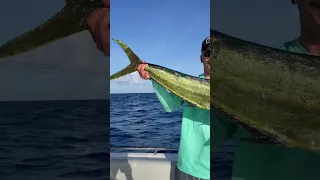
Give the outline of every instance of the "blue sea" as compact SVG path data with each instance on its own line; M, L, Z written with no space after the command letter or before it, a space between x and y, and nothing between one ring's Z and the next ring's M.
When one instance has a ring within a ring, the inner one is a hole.
M0 102L0 180L89 180L96 180L109 179L109 156L108 152L109 148L109 101L105 100L95 101L50 101L28 102Z
M111 94L110 100L110 139L111 147L119 147L142 148L142 147L179 149L182 114L183 109L181 107L180 111L168 113L164 110L157 97L154 93L139 93L135 94ZM214 155L211 159L212 164L211 169L211 179L230 179L231 176L234 151L234 141L229 141L224 143L219 152Z
M148 147L178 149L180 134L182 108L179 112L166 113L154 93L148 94L110 94L110 113L109 111L109 100L67 101L10 102L0 102L0 180L35 180L39 179L52 180L96 180L109 179L109 147ZM234 144L227 142L217 154L210 160L214 163L212 167L212 178L225 177L230 177Z

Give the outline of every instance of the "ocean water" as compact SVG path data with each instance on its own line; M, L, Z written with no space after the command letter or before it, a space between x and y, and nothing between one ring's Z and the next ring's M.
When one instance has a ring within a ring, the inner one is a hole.
M181 128L182 108L178 111L169 113L165 111L154 93L146 93L140 94L111 94L110 99L110 143L111 147L143 148L147 147L156 148L172 148L177 149L179 148L180 134ZM211 157L211 179L230 179L231 175L234 151L234 141L229 141L224 143L219 152L215 153L215 155Z
M109 179L109 147L148 147L178 149L180 137L182 108L179 112L167 113L162 107L155 94L111 94L110 99L110 112L108 100L85 101L50 101L28 102L0 102L0 180L36 180L40 179L51 180L96 180ZM221 148L221 152L215 154L212 158L212 178L230 178L234 146L233 142L228 142Z
M0 180L57 180L55 179L64 180L92 180L109 179L109 156L108 152L109 148L108 140L109 136L109 101L105 100L99 101L53 101L31 102L4 102L0 103Z
M137 94L110 94L110 143L111 147L119 147L142 148L146 147L153 148L171 148L178 149L179 147L181 120L181 114L182 110L170 113L166 113L159 101L154 93L145 93Z

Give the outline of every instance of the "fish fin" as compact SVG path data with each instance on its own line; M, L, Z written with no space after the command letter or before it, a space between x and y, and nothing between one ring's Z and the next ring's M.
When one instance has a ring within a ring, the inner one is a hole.
M117 72L110 76L110 80L116 79L123 76L131 73L135 71L136 71L137 66L142 62L138 56L124 43L122 41L112 38L116 43L120 45L120 47L124 50L128 57L130 61L130 64L126 67L123 69Z
M271 138L266 137L250 136L252 137L245 138L241 138L239 139L245 142L249 142L258 144L262 144L275 145L284 146L284 144L279 140Z
M4 58L21 54L32 50L37 48L41 46L55 41L60 39L83 31L89 29L85 21L86 17L93 11L98 8L102 7L102 3L101 0L88 1L80 0L66 0L66 4L64 8L42 24L38 26L33 29L22 34L9 41L1 46L0 47L0 58Z

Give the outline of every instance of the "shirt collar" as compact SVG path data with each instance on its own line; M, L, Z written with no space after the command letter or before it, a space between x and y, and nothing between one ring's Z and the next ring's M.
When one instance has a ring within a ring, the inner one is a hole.
M200 74L199 77L203 79L207 79L205 75L204 77L204 74Z

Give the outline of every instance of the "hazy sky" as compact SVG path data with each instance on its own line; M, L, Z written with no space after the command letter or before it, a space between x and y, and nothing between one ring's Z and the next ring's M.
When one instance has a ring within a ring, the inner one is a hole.
M264 1L248 0L244 1L230 0L211 0L211 14L209 7L209 1L175 0L152 1L144 0L111 0L111 36L126 42L143 60L196 76L202 72L202 67L199 60L201 42L209 33L209 21L211 28L233 36L270 46L278 47L284 42L297 37L299 33L299 22L297 8L289 1ZM9 100L37 100L60 99L92 99L107 98L109 93L109 72L114 73L130 63L124 53L116 43L111 42L111 71L109 67L108 58L96 50L88 32L84 32L42 47L36 50L17 56L0 60L6 62L0 65L0 101ZM64 0L40 1L42 0L26 1L0 1L0 20L2 24L0 32L0 45L26 31L30 30L43 22L60 10L64 5ZM111 83L111 93L132 92L153 92L150 81L144 81L134 73L117 81Z
M274 47L278 47L284 43L298 37L299 31L299 23L297 7L291 4L291 0L283 1L279 1L275 0L267 1L245 0L247 1L227 0L211 0L210 6L212 11L209 13L209 1L187 1L177 0L155 1L140 0L136 1L123 0L115 1L111 1L111 36L122 40L130 46L141 59L193 75L198 75L203 70L199 61L199 47L202 40L207 34L208 23L210 20L210 27L214 29L233 36L265 45ZM144 81L135 73L111 83L111 93L122 92L154 92L149 81ZM112 42L111 47L111 74L126 66L129 62L125 55L116 43Z
M148 62L156 64L195 76L203 73L203 67L200 61L201 42L210 34L210 24L210 12L209 1L179 0L163 0L159 1L141 0L111 0L111 37L122 40L132 48L140 58ZM111 82L111 93L146 92L154 92L150 82L142 80L136 72L123 78ZM111 42L111 55L110 59L111 67L110 73L115 73L128 65L129 61L125 54L122 50L115 42Z
M291 0L271 0L267 1L247 0L242 1L234 0L211 0L211 14L210 16L211 28L236 37L269 46L278 47L284 43L298 37L299 33L299 22L297 6L291 4Z
M109 57L106 57L101 53L95 49L95 45L92 41L91 37L87 31L86 31L42 47L24 54L4 59L1 59L0 72L0 101L21 100L55 100L86 99L97 99L108 98L109 90ZM18 0L20 1L0 1L0 22L2 22L0 33L0 45L11 39L41 24L63 8L65 4L65 0L57 0L43 1L39 0L27 1Z

